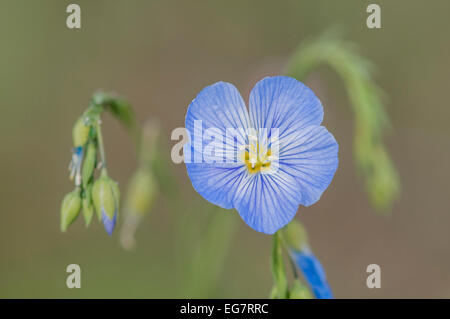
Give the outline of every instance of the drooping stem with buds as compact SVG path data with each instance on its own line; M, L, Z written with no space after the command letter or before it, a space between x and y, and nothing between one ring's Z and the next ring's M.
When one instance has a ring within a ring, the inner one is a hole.
M69 225L73 223L82 209L87 227L89 226L93 215L96 211L99 220L103 223L107 232L111 235L117 220L120 194L118 184L108 176L106 169L106 162L105 149L101 125L101 116L104 111L108 111L122 123L133 135L136 141L139 141L140 131L129 103L109 93L99 92L93 95L88 107L76 122L73 131L73 138L74 146L72 160L70 167L71 177L75 177L75 190L65 197L61 210L61 230L65 231ZM95 180L95 170L101 170L100 176ZM100 165L96 165L98 155L100 159Z

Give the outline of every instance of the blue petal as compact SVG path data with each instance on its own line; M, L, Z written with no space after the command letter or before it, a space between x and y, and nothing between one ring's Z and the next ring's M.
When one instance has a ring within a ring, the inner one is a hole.
M302 272L305 279L312 290L316 298L321 299L332 299L333 295L330 287L327 281L325 272L320 262L309 249L300 252L298 251L290 251L297 265Z
M280 169L293 176L299 182L301 195L299 203L305 206L311 205L318 201L325 189L329 186L338 166L338 145L332 134L327 131L325 127L321 126L310 126L281 138L280 137L279 162Z
M298 209L299 189L297 181L291 176L278 169L277 173L265 174L245 175L235 198L235 206L241 217L249 226L258 231L268 234L272 234L289 223L295 215Z
M249 126L249 116L243 99L238 90L232 84L224 82L217 82L215 84L205 87L190 104L187 111L185 122L185 126L192 138L191 143L197 149L202 151L204 145L200 144L201 140L195 138L195 136L200 137L204 134L206 130L213 128L222 132L225 139L226 130L239 128L246 130ZM242 142L246 139L245 131L240 131L238 136ZM201 121L202 126L195 126L195 121Z
M109 218L106 213L104 209L102 207L102 220L104 227L108 234L109 235L111 236L115 226L117 217L117 212L114 212L114 215L112 219Z
M323 108L320 101L310 89L296 79L284 76L277 76L273 77L267 77L259 81L251 91L249 100L250 116L253 127L257 129L264 128L278 128L280 138L290 133L311 125L320 125L323 119Z
M243 179L247 174L243 165L239 164L225 164L191 163L190 164L186 163L188 174L195 190L207 200L214 204L227 209L230 209L234 207L233 200L239 190L239 186Z
M236 156L239 152L238 147L246 142L245 130L249 127L248 111L241 96L237 89L231 84L223 82L219 82L203 89L188 107L185 124L190 136L190 141L184 147L185 160L188 174L195 190L209 201L224 208L233 208L233 199L245 172L244 164L240 161L234 162L217 162L209 163L205 162L204 146L208 141L203 140L205 130L214 129L221 135L221 142L228 146ZM227 129L238 129L236 139L231 139L226 135ZM203 121L200 127L194 123L199 120ZM200 162L193 162L200 156ZM190 158L187 154L191 154Z

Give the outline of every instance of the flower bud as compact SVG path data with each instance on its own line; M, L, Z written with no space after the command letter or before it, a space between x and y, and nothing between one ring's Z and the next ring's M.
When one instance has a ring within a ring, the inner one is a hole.
M333 295L327 281L325 272L319 260L312 252L308 245L307 232L301 223L293 219L283 230L283 237L287 246L291 259L301 271L305 279L312 291L315 297L321 299L326 299L333 298Z
M83 186L86 188L93 174L96 163L97 148L94 142L92 141L91 141L87 143L85 158L83 163L82 172L82 176Z
M313 297L307 286L303 285L298 279L295 279L292 287L289 293L289 299L312 299Z
M393 201L400 194L400 187L397 173L385 150L379 147L373 155L373 159L374 163L371 175L367 181L367 185L371 201L375 208L382 213L388 213Z
M75 220L78 215L80 211L81 207L80 189L77 187L75 190L67 194L63 199L61 209L61 222L60 226L62 232L65 232L69 225Z
M327 280L325 271L319 260L312 252L307 245L300 251L291 250L290 255L294 262L301 271L305 280L308 284L312 291L315 297L319 299L333 299L333 294Z
M269 299L277 299L278 297L278 290L276 285L274 285L271 290L270 292Z
M288 225L283 228L283 237L289 249L292 249L298 251L302 250L304 246L306 246L308 242L307 233L303 225L299 222L293 219Z
M82 212L85 220L86 228L90 225L92 218L94 214L94 207L92 197L92 184L88 184L84 192L84 196L82 200Z
M120 206L120 191L118 183L110 178L108 178L110 185L111 188L113 192L114 196L114 197L116 204L117 210Z
M118 209L119 205L119 191L117 183L110 179L107 174L105 169L104 169L99 179L95 181L92 191L92 195L95 209L100 216L106 230L109 235L111 235L113 231L116 222Z
M145 215L149 210L155 199L156 191L156 184L152 172L148 169L144 168L140 168L133 176L130 181L128 188L125 206L128 214L132 214L136 215L141 216Z
M83 146L87 143L89 137L90 127L91 126L86 126L84 122L83 116L76 121L72 131L74 147L78 147Z
M135 245L135 233L142 217L147 213L148 213L155 199L157 187L151 170L145 167L141 167L133 175L128 186L125 204L125 218L121 228L120 241L123 247L128 250L132 249Z

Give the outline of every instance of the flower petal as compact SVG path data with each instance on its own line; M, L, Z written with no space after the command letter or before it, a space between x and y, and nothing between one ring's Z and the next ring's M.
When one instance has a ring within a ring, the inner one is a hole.
M190 141L184 147L185 160L188 174L195 190L207 200L224 208L233 208L233 199L245 169L244 164L237 159L239 152L239 145L245 144L247 139L245 131L249 126L249 116L244 102L238 90L231 84L223 82L219 82L203 89L189 106L186 117L186 128L190 135ZM214 140L218 147L225 145L230 146L225 149L226 155L231 151L234 155L233 162L220 162L224 157L216 156L212 162L208 162L209 156L205 150L205 144L209 142L205 136L206 130L213 130L219 141ZM235 129L236 136L230 138L227 133L227 129ZM200 127L195 121L201 121Z
M242 143L246 140L245 131L249 126L249 116L243 99L236 87L229 83L223 82L217 82L215 84L205 87L189 105L185 121L185 126L193 140L191 142L197 150L203 150L203 146L198 139L194 138L194 135L202 137L207 129L211 129L220 130L224 138L223 143L233 142L226 140L226 129L243 129L237 132L237 139ZM201 121L201 126L195 125L195 121Z
M235 199L235 207L238 211L241 217L249 226L258 231L268 234L272 234L289 223L295 215L299 206L298 203L300 196L298 182L291 176L280 170L275 173L267 174L256 174L252 175L248 174L244 175L244 179L241 183Z
M102 222L106 231L107 231L108 235L110 235L111 236L115 226L117 218L117 212L114 212L113 219L109 218L104 209L102 208L101 212L102 214Z
M311 125L320 125L323 119L323 108L319 99L315 96L314 92L302 83L293 78L284 76L276 76L274 77L267 77L258 82L252 90L250 94L249 104L251 121L255 129L266 128L278 128L280 138L292 132Z
M303 251L291 251L294 260L297 265L302 272L305 279L308 283L312 290L316 298L321 299L333 299L333 294L329 285L327 281L325 272L320 262L311 251L308 249Z
M227 209L233 208L233 200L246 173L243 165L204 163L186 163L187 171L194 189L207 200L214 204Z
M301 198L299 204L306 206L314 204L329 185L336 171L338 164L338 145L332 134L327 131L325 127L321 126L310 126L282 138L280 138L279 155L279 169L294 177L300 185Z

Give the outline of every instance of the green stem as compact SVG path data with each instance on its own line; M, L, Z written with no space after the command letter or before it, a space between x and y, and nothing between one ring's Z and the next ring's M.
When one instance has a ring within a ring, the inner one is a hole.
M272 259L271 262L272 268L272 272L276 288L276 293L277 291L278 298L288 298L288 286L284 264L283 259L282 252L282 248L281 237L279 231L273 235Z
M295 262L292 257L292 256L289 251L289 249L284 236L282 235L284 235L281 230L280 233L280 238L282 245L282 246L285 250L289 258L289 262L295 279L298 279L298 273L297 268Z
M105 154L103 138L101 128L101 124L100 126L101 121L99 118L96 123L97 138L99 149L100 156L102 168L106 168L106 158Z
M206 228L206 232L197 239L194 247L191 247L192 251L192 255L187 267L185 294L190 297L201 298L207 297L212 291L217 283L220 274L224 267L226 259L236 228L236 219L227 212L214 207L210 213L210 219ZM184 227L194 226L185 224Z
M392 206L394 200L399 196L400 188L400 181L398 175L385 147L382 140L384 128L389 128L388 117L384 109L383 100L383 92L372 79L373 68L371 63L357 52L353 44L345 42L336 31L330 31L317 39L302 44L293 55L286 68L286 74L302 80L313 70L322 65L327 65L338 74L343 81L347 91L354 116L355 127L354 154L357 166L364 174L368 194L373 206L381 212L388 212Z
M298 279L298 273L296 265L290 254L288 254L290 263L292 269L293 275L295 279Z

